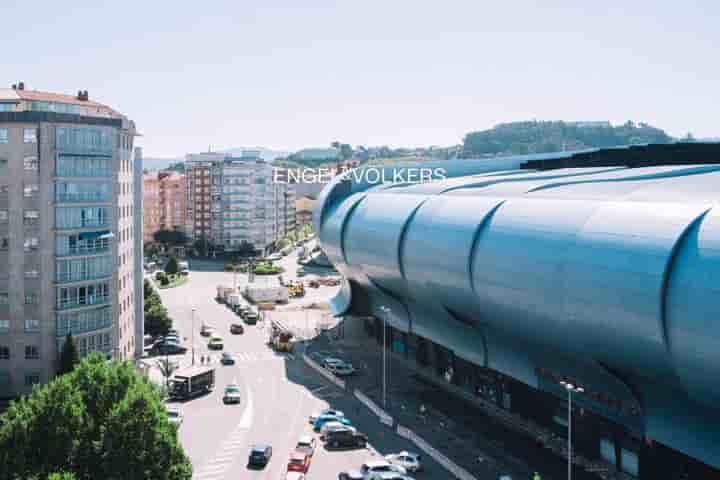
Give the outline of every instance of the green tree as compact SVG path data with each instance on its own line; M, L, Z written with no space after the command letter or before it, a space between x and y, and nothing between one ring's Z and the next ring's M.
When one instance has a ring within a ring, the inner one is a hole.
M173 275L178 273L179 269L178 260L174 257L170 257L170 258L167 263L164 270L169 275Z
M253 245L244 239L239 246L238 250L238 254L245 257L251 256L255 254L255 249Z
M166 308L160 303L154 303L145 312L145 316L144 323L145 333L152 336L163 335L167 334L167 333L172 326L172 321L169 317Z
M165 386L168 387L168 383L170 378L174 372L178 369L178 364L173 362L167 357L158 360L157 365L160 372L165 380Z
M68 333L64 342L59 361L58 374L63 375L71 372L80 361L79 354L74 340L71 334Z
M158 243L162 244L166 246L178 246L183 245L187 243L187 238L185 234L181 231L175 230L159 230L153 234L153 239Z
M76 480L76 476L71 473L69 473L65 472L67 473L56 473L50 474L47 478L47 480Z
M204 236L194 242L193 246L197 252L199 256L203 257L207 257L210 245L208 241Z
M176 429L169 424L158 389L135 371L134 366L128 362L107 362L101 355L90 355L70 373L56 378L46 385L38 387L29 395L13 402L0 423L0 478L12 480L39 478L90 480L99 478L117 480L190 480L192 468L178 441ZM74 476L61 475L56 472L73 472Z

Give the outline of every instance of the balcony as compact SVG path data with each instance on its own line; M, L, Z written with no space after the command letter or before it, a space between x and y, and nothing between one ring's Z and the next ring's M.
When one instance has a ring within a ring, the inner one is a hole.
M75 193L56 193L56 203L74 203L97 202L110 202L109 194L98 192L79 192Z
M110 295L87 295L85 296L79 296L75 298L60 298L57 303L57 310L64 310L83 307L98 305L108 304L110 300Z
M95 272L91 274L87 272L56 272L56 276L55 283L58 284L89 281L97 280L106 279L112 276L112 272Z

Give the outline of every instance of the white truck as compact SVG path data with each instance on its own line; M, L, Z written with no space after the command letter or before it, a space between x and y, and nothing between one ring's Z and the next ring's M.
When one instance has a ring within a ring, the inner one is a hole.
M236 305L240 305L243 303L242 296L238 293L233 292L226 296L226 303L231 307L235 307Z
M217 293L216 298L219 302L226 303L227 301L228 296L235 292L234 288L221 285L217 285Z
M267 302L282 303L288 303L289 297L288 288L283 286L270 286L248 285L245 290L245 295L248 300L254 303L263 303Z

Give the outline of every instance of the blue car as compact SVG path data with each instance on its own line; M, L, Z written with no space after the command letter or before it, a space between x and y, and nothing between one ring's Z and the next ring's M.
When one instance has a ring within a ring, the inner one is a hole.
M332 421L336 421L341 423L344 425L351 426L351 422L347 418L343 416L342 417L331 415L320 415L314 423L313 427L316 432L319 432L324 424Z

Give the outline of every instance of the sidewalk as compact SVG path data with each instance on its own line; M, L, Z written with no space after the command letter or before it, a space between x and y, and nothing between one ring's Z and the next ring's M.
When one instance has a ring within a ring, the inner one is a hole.
M510 428L511 418L504 418L502 422L490 415L488 411L470 405L465 401L430 383L414 366L399 355L387 352L388 373L387 410L399 423L412 429L436 448L479 479L495 480L502 475L510 475L513 480L532 478L533 472L538 471L544 480L551 479L559 480L567 477L567 465L566 460L541 447L537 441ZM330 352L350 361L358 370L358 374L345 379L349 390L358 389L382 407L382 352L379 346L370 339L359 339L333 341L322 335L310 344L309 350ZM575 467L572 477L577 480L597 480L601 478ZM421 415L421 405L425 406L425 413Z

